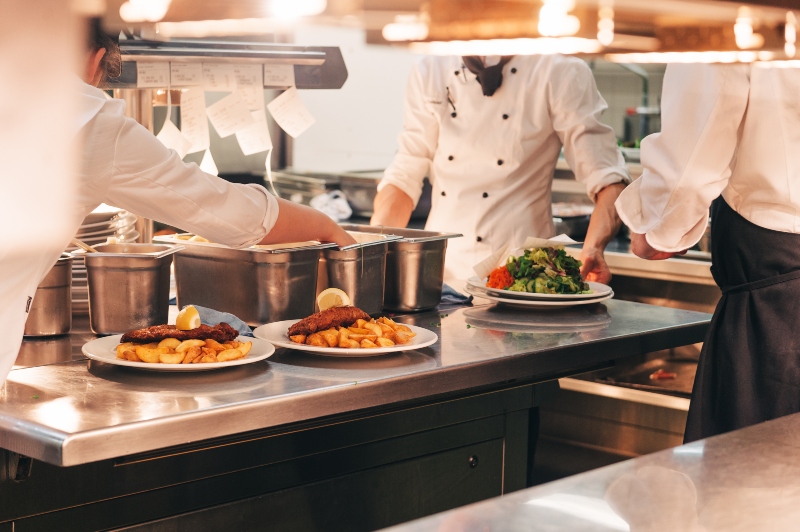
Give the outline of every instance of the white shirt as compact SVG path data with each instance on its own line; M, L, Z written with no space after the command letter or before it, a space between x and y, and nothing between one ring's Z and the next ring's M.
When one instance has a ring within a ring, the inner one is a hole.
M607 185L630 180L612 130L600 122L600 115L608 107L597 90L591 71L582 60L560 56L515 56L503 67L503 83L493 96L485 97L475 75L464 67L460 57L426 57L412 71L407 87L403 130L399 136L399 150L380 183L379 190L391 183L417 202L421 193L423 179L428 174L433 184L432 208L426 229L462 233L465 237L451 240L447 249L445 278L449 282L474 276L472 267L494 251L510 242L520 244L529 236L550 237L554 231L551 209L551 188L553 172L562 146L567 160L577 179L585 184L591 199Z
M78 201L68 219L52 221L70 227L69 234L75 234L85 216L102 203L108 203L145 217L164 222L201 235L213 241L235 247L249 246L261 240L274 226L279 211L277 200L261 186L232 184L203 172L194 164L185 164L175 152L164 147L158 139L134 120L123 116L124 102L108 99L102 91L81 82L77 87L80 93L79 114L76 127L82 143L77 180ZM0 384L4 381L16 358L22 338L30 298L34 296L37 285L50 269L69 242L65 241L59 249L44 251L35 259L14 260L14 250L0 251L0 270L3 274L0 292L2 306L4 343L0 351Z
M800 69L773 68L768 65L687 65L669 65L664 79L662 102L662 131L646 138L642 143L641 159L644 170L643 175L624 191L617 201L617 209L623 221L636 233L646 234L650 246L663 251L680 251L691 247L699 241L707 225L710 204L720 193L735 211L754 224L777 231L796 233L800 231Z

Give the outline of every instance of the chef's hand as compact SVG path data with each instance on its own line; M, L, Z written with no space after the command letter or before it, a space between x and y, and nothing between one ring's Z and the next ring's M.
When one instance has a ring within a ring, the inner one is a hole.
M334 242L341 248L350 245L355 244L356 240L348 233L337 224L332 227L332 232L327 238L323 238L322 241Z
M631 233L631 251L636 255L641 258L649 260L664 260L679 255L684 255L687 250L685 250L678 252L666 252L655 249L648 243L644 234Z
M584 247L581 252L580 257L582 264L580 273L586 281L597 282L605 284L609 283L612 277L610 270L604 258L603 252L597 249Z
M273 244L313 240L325 242L333 242L342 247L356 243L355 239L342 229L338 224L325 214L315 209L283 199L278 199L279 210L277 219L271 231L262 239L261 244Z
M626 186L622 183L614 183L603 188L596 196L595 208L591 218L580 256L582 262L581 273L585 280L607 284L611 279L611 273L604 259L603 251L620 227L621 222L617 214L614 203Z

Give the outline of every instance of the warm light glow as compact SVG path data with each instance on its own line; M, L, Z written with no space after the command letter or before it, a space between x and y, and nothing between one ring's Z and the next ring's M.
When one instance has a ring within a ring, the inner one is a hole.
M784 69L793 68L795 69L800 68L800 60L790 60L786 61L776 60L777 61L756 62L755 66L759 68L782 68Z
M579 518L601 526L602 528L624 532L630 531L630 527L627 522L617 515L606 501L599 498L567 493L556 493L536 499L529 500L525 504L542 508Z
M598 11L598 27L597 38L599 42L605 46L610 46L614 39L614 31L615 27L614 22L614 11L612 5L609 4L605 5L601 3L601 7Z
M793 12L787 12L786 18L785 35L785 45L784 50L787 57L792 58L796 55L797 19Z
M156 31L162 39L179 38L202 38L212 36L250 35L268 33L274 31L285 31L293 25L291 21L274 18L250 18L246 19L231 19L196 21L164 22L156 24Z
M475 55L479 56L494 55L504 56L509 55L586 54L598 53L604 48L597 40L591 39L570 37L560 38L534 38L478 40L464 41L439 41L416 43L411 43L411 51L431 55Z
M771 51L705 51L703 52L658 52L609 54L605 55L605 59L611 62L628 63L751 63L757 61L771 61L776 55Z
M72 0L71 7L73 12L80 15L90 17L102 16L105 12L106 8L106 4L105 0Z
M327 0L271 0L269 4L269 11L273 16L283 19L289 19L301 17L318 15L325 11L327 4Z
M167 13L171 0L128 0L121 5L119 10L121 18L127 22L156 22L161 20Z
M559 37L576 35L580 28L580 22L578 18L568 13L576 6L574 0L543 0L544 2L539 14L538 30L541 35L547 37Z
M740 7L734 28L735 39L738 47L743 50L758 48L762 47L764 43L764 39L762 35L754 33L752 25L753 20L750 9L746 7Z
M393 23L385 25L382 31L382 37L388 41L407 41L424 40L428 35L428 26L415 15L397 15Z

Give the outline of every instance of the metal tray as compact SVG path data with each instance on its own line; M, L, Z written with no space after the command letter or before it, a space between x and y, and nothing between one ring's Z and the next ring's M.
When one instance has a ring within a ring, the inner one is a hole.
M400 240L401 237L394 235L384 235L358 231L348 231L358 243L342 248L324 249L320 260L317 287L317 294L326 288L333 287L344 290L350 297L352 304L373 315L379 314L383 306L386 267L387 247L390 243Z
M156 236L158 242L181 242L186 248L175 255L175 271L178 305L195 304L234 314L252 326L288 319L300 319L312 314L315 309L318 269L321 250L337 247L331 243L312 243L306 246L292 246L288 248L255 247L236 249L213 243L189 242L180 238L187 235Z
M386 310L412 312L435 308L440 303L443 286L445 253L448 239L463 236L455 233L445 233L403 228L394 228L353 224L340 224L345 230L376 234L391 234L402 238L389 243L387 251L383 306Z

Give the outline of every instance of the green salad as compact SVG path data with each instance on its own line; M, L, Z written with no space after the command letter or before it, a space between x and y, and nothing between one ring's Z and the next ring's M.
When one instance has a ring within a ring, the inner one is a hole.
M547 247L526 250L522 256L518 257L510 256L507 261L506 267L514 280L512 285L506 288L510 291L549 294L578 294L591 292L589 285L583 279L580 274L581 262L567 254L564 249Z

